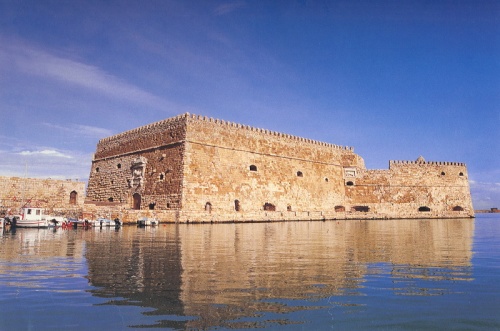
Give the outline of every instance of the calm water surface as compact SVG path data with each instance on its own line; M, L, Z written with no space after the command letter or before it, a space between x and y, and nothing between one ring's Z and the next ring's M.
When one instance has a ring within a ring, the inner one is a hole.
M255 328L305 330L388 329L485 330L500 329L500 214L479 214L476 219L450 220L397 220L302 222L192 225L164 225L154 228L124 227L120 229L64 230L19 229L0 236L0 330L116 330L149 328L178 329L242 329Z

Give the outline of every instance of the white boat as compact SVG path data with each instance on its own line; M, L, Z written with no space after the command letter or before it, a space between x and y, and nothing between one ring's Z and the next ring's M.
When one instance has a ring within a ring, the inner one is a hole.
M121 226L121 222L119 219L109 220L111 219L102 218L98 218L94 223L94 227L101 227L99 228L106 227L113 227L117 228Z
M43 208L30 207L26 207L22 209L22 214L16 219L15 226L19 228L42 228L55 227L62 224L65 219L64 217L46 215Z
M154 218L143 217L137 220L137 226L141 227L146 226L155 226L159 224L159 223L158 219Z

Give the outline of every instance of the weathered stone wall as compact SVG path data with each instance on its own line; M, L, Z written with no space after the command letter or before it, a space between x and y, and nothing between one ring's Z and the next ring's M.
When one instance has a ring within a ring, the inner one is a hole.
M193 116L188 118L186 142L183 205L181 219L187 219L191 214L200 217L199 212L208 212L207 217L217 220L237 219L251 217L256 220L269 219L269 214L265 212L264 204L271 204L278 217L282 218L287 214L293 218L297 217L296 212L316 213L333 211L334 206L344 201L343 169L347 166L364 168L363 160L353 152L352 148L338 146L260 129Z
M470 193L466 166L462 163L446 162L427 162L423 161L391 161L389 170L359 170L355 177L348 179L353 185L346 185L346 203L349 211L356 212L353 207L369 207L369 212L392 218L396 217L407 218L450 217L468 217L474 215Z
M43 207L49 212L64 210L69 210L80 209L84 206L85 192L85 182L73 180L40 179L34 178L9 177L0 177L0 211L11 209L11 213L18 213L20 208L25 205L36 207Z
M367 170L361 157L349 147L343 147L284 134L189 114L185 114L100 140L92 164L87 196L95 211L103 210L99 203L117 204L114 208L132 219L138 213L153 210L167 221L192 222L345 219L364 218L408 218L463 217L473 216L466 166L461 163L439 162L425 162L422 157L415 161L391 161L389 170ZM139 209L133 213L126 210Z
M177 117L159 122L114 136L100 140L92 163L87 196L89 201L100 202L118 202L128 204L130 208L134 207L134 194L140 197L140 207L144 209L149 207L162 210L180 208L182 176L182 164L185 134L185 122L183 117Z

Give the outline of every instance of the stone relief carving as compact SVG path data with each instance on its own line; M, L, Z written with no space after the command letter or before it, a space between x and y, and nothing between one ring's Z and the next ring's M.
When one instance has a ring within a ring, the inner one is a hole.
M143 186L144 182L144 177L145 167L147 162L146 158L141 156L141 157L137 158L132 161L131 168L131 176L128 181L130 189L131 188L138 188Z
M354 168L345 168L344 170L344 174L345 178L352 178L356 177L356 169Z

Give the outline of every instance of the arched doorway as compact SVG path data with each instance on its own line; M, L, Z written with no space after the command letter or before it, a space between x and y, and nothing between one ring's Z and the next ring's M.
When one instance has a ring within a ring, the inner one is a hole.
M135 193L133 196L133 209L138 210L140 210L141 206L141 195L139 193Z
M77 193L76 191L72 191L70 194L70 198L69 203L73 205L76 205L77 203Z

